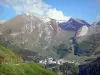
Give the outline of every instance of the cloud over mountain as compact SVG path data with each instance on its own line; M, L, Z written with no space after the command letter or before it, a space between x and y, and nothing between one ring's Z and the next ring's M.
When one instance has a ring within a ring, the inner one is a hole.
M41 15L43 15L50 7L51 6L45 3L41 1L43 0L12 0L14 1L10 0L2 0L1 3L2 5L10 8L14 9L17 14L27 13L30 12L28 13L33 13Z
M12 8L16 13L17 14L23 14L24 13L29 14L29 13L37 15L46 15L51 18L59 20L67 20L69 17L64 16L63 12L56 9L57 8L52 8L52 6L46 3L45 3L41 0L12 0L14 1L10 0L0 0L0 5L3 5L1 6Z
M55 9L48 9L50 10L46 13L48 17L58 20L67 20L71 17L64 16L63 12L54 8Z

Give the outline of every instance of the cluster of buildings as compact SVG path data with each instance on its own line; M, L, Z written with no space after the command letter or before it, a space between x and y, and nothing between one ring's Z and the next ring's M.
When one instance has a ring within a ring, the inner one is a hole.
M39 64L46 64L44 65L49 64L55 64L62 65L64 63L72 63L76 65L79 65L79 63L73 60L73 61L61 59L57 60L52 58L47 58L43 60L41 60L40 59Z

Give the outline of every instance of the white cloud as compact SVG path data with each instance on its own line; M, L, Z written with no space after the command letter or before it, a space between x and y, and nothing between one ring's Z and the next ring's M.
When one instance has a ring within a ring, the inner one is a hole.
M71 17L68 17L64 16L63 12L55 9L56 8L52 9L48 9L50 10L46 12L46 15L51 18L58 20L67 20Z
M26 13L26 12L33 13L41 15L44 15L45 13L51 6L43 2L41 1L43 0L2 0L0 4L2 4L4 6L14 9L18 15L19 14Z
M16 14L20 14L27 13L28 15L28 13L40 15L46 15L51 18L58 20L68 20L69 17L64 16L63 12L55 9L51 7L52 6L45 3L41 0L0 0L0 5L2 5L13 9L16 13Z
M95 17L98 19L100 19L100 14L99 14Z

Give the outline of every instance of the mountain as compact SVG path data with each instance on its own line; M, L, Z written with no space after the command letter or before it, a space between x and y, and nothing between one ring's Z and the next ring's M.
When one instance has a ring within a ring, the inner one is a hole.
M79 74L77 75L100 75L100 57L97 58L97 59L89 63L82 65L79 66Z
M89 27L91 25L89 24L83 20L78 19L70 18L67 22L59 23L59 28L60 26L63 30L76 31L81 27L85 25L85 26Z
M88 62L84 60L89 60L97 58L99 55L100 57L100 38L99 40L100 36L100 25L98 21L97 23L94 23L96 24L89 26L91 27L86 28L88 27L83 27L85 28L81 27L78 31L80 31L76 33L76 37L74 37L74 38L76 42L76 44L74 44L74 47L71 47L75 50L74 48L77 46L79 56L76 56L71 53L70 54L65 56L64 58L67 60L74 60L80 62L80 64L82 64ZM83 33L81 31L85 32L84 31L85 29L86 33L85 35L80 34L81 33ZM79 32L80 35L83 35L81 36L77 36ZM87 32L86 30L87 28Z
M11 42L11 41L19 46L23 48L27 48L31 50L35 50L36 52L40 52L40 50L44 52L46 51L43 51L44 50L47 48L50 43L52 41L52 39L56 34L57 33L56 29L57 29L57 24L56 24L56 21L54 19L50 19L45 17L38 17L38 16L27 16L27 15L20 15L13 18L11 20L9 20L3 24L2 24L2 33L4 34L2 35L6 39L6 41L10 41ZM42 48L43 50L41 50ZM50 20L48 21L48 20ZM41 53L42 53L42 52Z
M74 34L75 33L71 31L67 31L67 32L63 30L59 27L57 22L56 21L56 20L48 18L49 17L43 16L34 16L30 15L28 16L24 14L22 15L20 15L13 18L7 21L1 25L1 30L0 30L2 35L1 35L5 40L5 42L9 42L13 44L14 46L14 44L22 48L27 49L34 51L43 55L44 55L44 54L48 56L48 55L53 56L51 55L56 56L57 56L53 50L52 52L52 47L55 45L59 45L61 43L67 44L68 45L69 44L69 40ZM41 50L41 53L40 52Z
M45 16L36 16L28 15L22 14L24 15L19 15L7 21L1 25L1 29L0 30L1 34L0 36L3 38L1 38L4 44L5 45L13 50L13 51L18 53L22 55L22 56L26 55L28 56L33 50L33 55L35 51L37 53L41 56L48 56L56 58L63 57L69 55L68 57L70 57L70 53L74 54L73 53L72 48L72 42L71 38L73 37L77 38L76 39L80 45L79 45L81 48L82 38L84 41L83 36L87 36L88 33L87 32L91 27L88 23L83 20L82 20L71 18L66 22L67 21L60 22L53 19L49 18ZM80 52L81 54L84 49L82 47L82 51ZM28 51L20 51L21 50L30 50ZM66 26L68 27L66 30ZM28 52L28 54L26 53L24 52ZM71 56L73 57L75 55ZM17 50L19 51L15 51L16 50ZM82 37L80 37L81 35ZM75 58L77 58L76 56Z
M95 22L91 25L100 25L100 21L96 22Z
M84 40L82 40L79 44L80 51L84 53L84 54L91 55L98 56L100 52L99 48L100 44L100 39L99 41L100 35L100 25L98 21L97 23L93 23L95 24L91 26L88 31L86 35L80 39L84 38Z
M6 20L0 20L0 36L2 33L1 34L2 28L1 24L2 25L5 21L6 23Z
M7 21L5 20L0 20L0 25L4 23L5 22Z
M100 25L100 21L95 24Z

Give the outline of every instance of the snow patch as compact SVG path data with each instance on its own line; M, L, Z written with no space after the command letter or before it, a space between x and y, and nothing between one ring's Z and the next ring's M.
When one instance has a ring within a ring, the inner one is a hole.
M21 33L13 33L9 35L11 35L11 36L15 37Z
M52 21L51 20L51 19L45 16L41 16L38 18L41 18L39 19L45 23Z
M83 36L87 34L88 30L88 27L86 26L81 26L83 27L79 29L77 35L77 37Z

